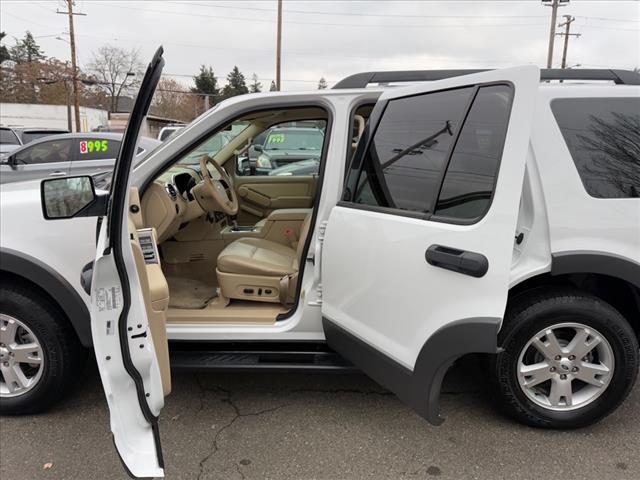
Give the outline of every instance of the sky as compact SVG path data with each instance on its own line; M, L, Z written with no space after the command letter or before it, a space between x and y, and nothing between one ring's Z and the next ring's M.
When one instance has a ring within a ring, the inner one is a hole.
M315 89L321 76L331 84L350 74L372 70L462 68L497 68L525 64L546 65L551 9L538 0L466 1L305 1L283 0L282 70L283 90ZM195 0L191 1L119 1L77 0L74 10L85 15L74 17L80 68L91 63L93 51L107 43L127 49L138 47L145 64L159 45L164 45L166 65L164 73L187 87L202 64L210 65L223 82L228 73L236 64L248 79L254 72L267 89L275 74L276 27L276 0L246 1ZM570 38L568 60L570 67L578 64L585 68L632 68L640 66L640 2L635 0L622 1L573 0L559 9L559 23L564 15L576 16L570 32L582 35ZM68 17L55 12L67 10L62 0L2 1L0 5L0 29L8 34L4 42L9 47L29 29L46 55L69 61ZM563 38L556 37L554 67L560 67Z

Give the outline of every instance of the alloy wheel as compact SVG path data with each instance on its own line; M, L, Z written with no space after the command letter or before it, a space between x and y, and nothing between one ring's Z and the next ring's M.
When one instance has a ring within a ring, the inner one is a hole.
M35 334L21 321L9 315L0 313L0 397L6 398L23 395L34 388L40 379L44 368L44 360L42 346Z
M521 351L517 365L517 375L519 384L522 390L531 401L544 408L557 411L567 411L583 407L595 401L607 388L612 378L614 370L614 356L612 347L606 338L595 329L579 323L561 323L541 330L532 337Z

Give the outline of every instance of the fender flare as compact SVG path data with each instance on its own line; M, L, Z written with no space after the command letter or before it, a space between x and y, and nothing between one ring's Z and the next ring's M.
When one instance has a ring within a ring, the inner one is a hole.
M12 273L27 280L41 288L52 298L66 315L75 331L83 347L91 347L92 343L90 319L90 315L86 304L65 278L43 262L35 258L21 252L5 248L0 248L0 271Z
M467 354L476 353L498 354L497 337L502 318L470 318L456 321L442 327L429 337L418 355L413 371L378 350L327 318L323 316L323 327L328 345L346 358L374 380L397 395L399 399L411 407L431 424L440 425L444 420L439 414L439 403L442 382L446 373L455 360Z
M627 258L607 253L594 251L566 251L560 252L552 253L551 276L574 273L593 273L606 275L623 280L631 284L640 289L640 264L633 261Z

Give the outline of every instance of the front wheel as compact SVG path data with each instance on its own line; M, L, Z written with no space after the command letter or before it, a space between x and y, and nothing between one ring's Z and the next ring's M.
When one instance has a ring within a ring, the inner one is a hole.
M576 292L539 294L532 297L522 298L508 307L500 339L503 351L495 357L493 366L494 390L503 409L507 414L528 425L551 428L575 428L592 424L615 410L629 394L637 376L639 363L638 342L631 327L622 315L610 305L595 297Z
M36 413L46 410L68 392L78 380L77 376L84 364L85 352L71 328L67 325L56 307L45 297L20 286L0 285L0 414L17 414Z

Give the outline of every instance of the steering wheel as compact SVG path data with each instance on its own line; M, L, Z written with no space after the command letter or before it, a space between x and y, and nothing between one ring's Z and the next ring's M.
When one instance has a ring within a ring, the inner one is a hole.
M203 182L195 188L196 197L205 211L221 211L229 215L233 216L237 214L239 205L232 181L230 177L223 167L219 165L209 155L203 155L200 160L200 169L203 180ZM206 164L210 164L216 169L220 176L220 180L213 179Z

